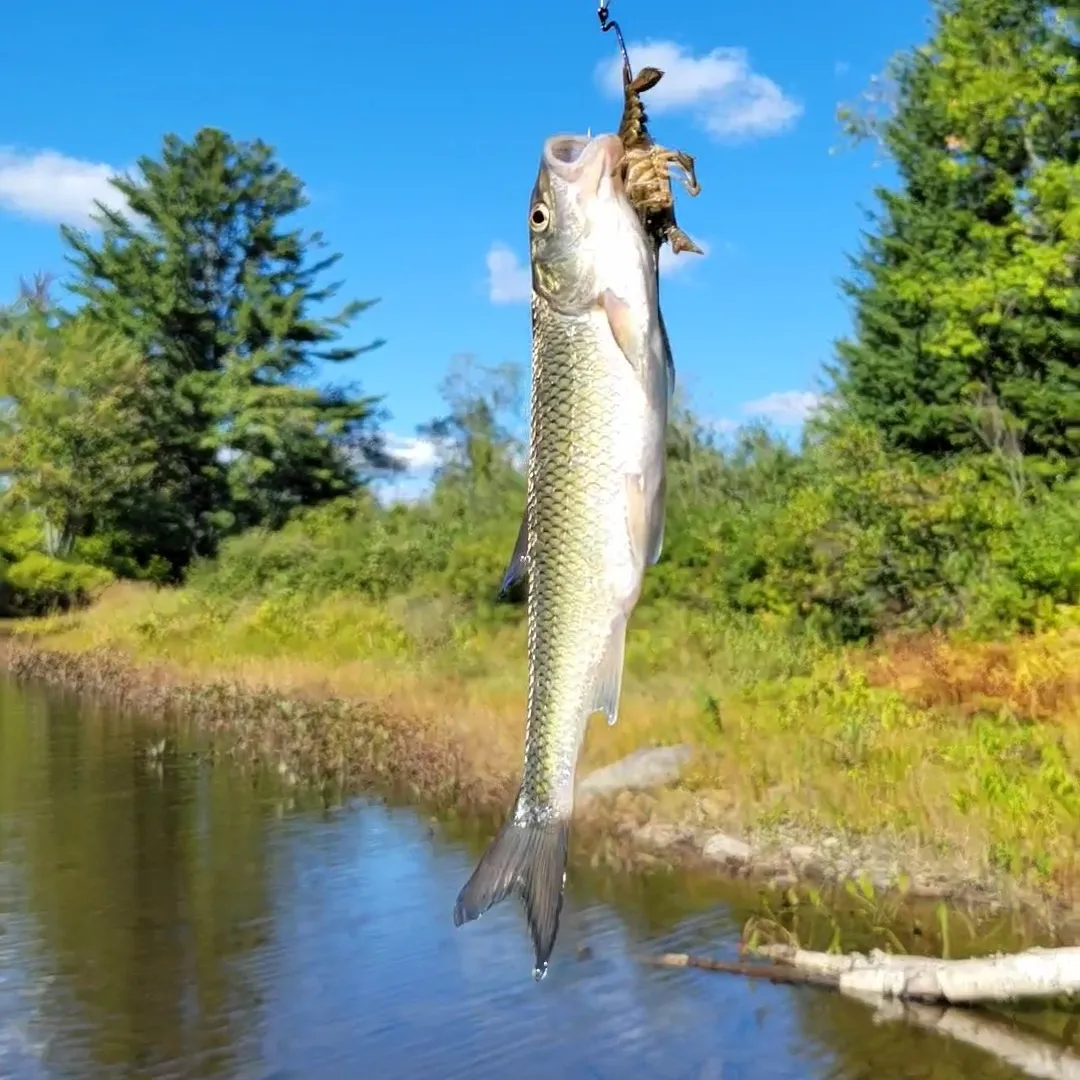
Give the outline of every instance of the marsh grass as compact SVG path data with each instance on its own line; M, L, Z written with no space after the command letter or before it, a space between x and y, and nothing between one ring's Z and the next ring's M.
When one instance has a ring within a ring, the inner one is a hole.
M1080 649L1080 634L1056 631L1002 645L931 638L895 640L874 650L833 648L760 617L711 619L684 607L648 606L629 632L623 706L615 728L595 720L583 756L584 771L612 761L643 745L690 742L698 751L684 779L657 797L652 813L760 836L886 840L908 863L952 861L959 876L1006 879L1070 905L1074 898L1080 830L1080 755L1072 659ZM226 601L204 592L122 584L108 590L93 609L12 625L13 649L30 642L53 653L98 657L101 685L132 663L149 681L194 687L234 685L308 703L298 757L325 763L360 757L370 766L371 717L392 728L386 770L397 761L407 783L420 793L485 792L469 798L491 808L511 792L522 743L526 662L521 619L481 617L448 599L397 596L382 604L333 593L317 600L286 595ZM283 741L268 720L252 738ZM211 698L198 705L208 715L218 706ZM324 705L333 722L317 718Z

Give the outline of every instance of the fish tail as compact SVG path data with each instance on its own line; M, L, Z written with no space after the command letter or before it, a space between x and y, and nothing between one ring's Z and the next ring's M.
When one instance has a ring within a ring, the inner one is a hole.
M504 824L480 860L472 875L459 894L454 911L455 927L476 919L515 891L522 899L534 948L534 978L543 979L555 943L562 906L570 826L569 817L540 821L519 821L514 814Z

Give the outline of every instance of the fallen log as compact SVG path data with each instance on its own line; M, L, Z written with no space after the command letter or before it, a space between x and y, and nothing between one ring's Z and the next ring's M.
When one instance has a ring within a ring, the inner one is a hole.
M809 951L785 945L770 945L754 950L763 957L806 973L835 977L840 990L886 998L957 1005L972 1005L1072 995L1080 991L1080 947L1034 948L1021 952L957 960L889 954L876 949L869 954L833 954Z
M719 972L766 980L775 983L802 984L817 985L835 989L839 988L839 981L836 976L800 970L780 964L766 964L758 962L727 961L681 953L670 953L643 957L645 962L656 966L671 967L692 967Z
M755 954L773 962L769 964L723 961L684 954L665 954L649 959L654 964L672 967L695 967L773 981L822 985L863 997L958 1005L972 1005L1072 995L1080 991L1080 947L1054 948L1033 948L1019 953L958 960L890 954L875 950L868 954L837 954L809 951L784 944L756 947Z

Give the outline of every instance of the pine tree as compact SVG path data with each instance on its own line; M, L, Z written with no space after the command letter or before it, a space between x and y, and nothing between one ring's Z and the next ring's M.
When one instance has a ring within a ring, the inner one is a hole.
M383 459L374 397L309 385L317 361L342 365L381 343L349 348L337 343L343 331L371 302L353 301L331 316L316 314L341 285L319 283L341 256L321 254L323 238L289 227L288 218L308 205L301 181L277 162L265 142L239 143L217 129L202 129L190 143L167 135L159 159L140 158L137 176L112 181L127 203L123 212L99 207L100 239L66 227L63 231L76 277L69 288L84 300L83 312L125 335L147 360L156 394L146 422L158 445L159 485L150 504L139 507L146 547L165 555L178 570L193 556L211 554L223 534L257 524L278 525L295 509L349 492Z
M880 428L889 444L936 460L957 453L1002 453L1011 447L1048 473L1075 471L1080 463L1080 144L1080 53L1076 9L1037 0L936 0L936 28L929 44L900 57L893 67L897 108L878 129L899 170L900 189L877 191L881 206L846 289L855 304L855 337L839 343L834 375L838 405L846 413Z

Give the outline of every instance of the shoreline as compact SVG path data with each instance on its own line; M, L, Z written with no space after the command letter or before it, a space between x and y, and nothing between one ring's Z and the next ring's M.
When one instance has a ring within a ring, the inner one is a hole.
M118 648L100 647L80 652L51 647L26 635L0 634L0 669L19 681L31 681L81 695L154 720L191 722L233 759L273 767L296 783L334 783L353 790L374 785L417 804L498 825L512 800L518 778L513 772L485 765L447 723L354 699L291 691L235 678L199 679L166 661L139 661ZM798 887L835 888L862 880L878 895L899 893L912 903L941 902L987 916L1013 910L1047 928L1062 942L1080 940L1080 910L1012 882L906 846L902 837L866 838L795 828L757 829L741 836L693 791L674 801L680 812L672 814L672 796L679 782L659 783L656 762L647 749L632 755L648 774L635 781L628 758L616 763L630 783L589 795L579 789L612 766L579 777L572 841L576 857L622 869L662 864L783 891ZM672 747L656 749L670 760Z

